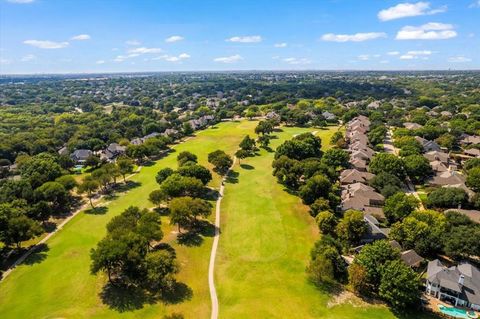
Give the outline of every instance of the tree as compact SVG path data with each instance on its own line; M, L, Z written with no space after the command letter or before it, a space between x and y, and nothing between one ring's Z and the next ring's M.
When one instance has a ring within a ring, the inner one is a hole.
M321 148L321 139L315 136L310 133L304 133L295 137L291 140L286 141L277 148L275 154L275 159L285 156L292 159L301 160L308 158L315 157L321 157L322 153Z
M88 166L93 167L91 168L96 168L100 165L101 161L99 157L94 155L90 155L85 161L85 165Z
M190 225L193 215L190 209L189 205L191 202L191 197L179 197L174 199L169 203L170 215L170 224L178 226L178 232L181 233L181 228L184 228Z
M383 195L387 198L395 194L396 193L401 191L403 183L398 177L387 172L381 172L376 175L369 181L369 185L373 187Z
M55 179L55 183L56 182L62 185L65 189L65 190L70 191L77 187L78 185L77 181L70 175L64 175Z
M467 172L467 176L466 183L468 187L469 187L476 192L480 192L480 167L474 167Z
M149 194L149 198L150 202L151 202L158 207L164 202L167 200L167 195L161 190L154 190Z
M242 150L246 151L250 154L252 154L256 149L256 145L255 140L248 135L247 134L241 142L240 142L239 146Z
M36 188L48 181L53 181L62 175L62 169L53 156L49 154L45 153L41 153L25 160L19 167L22 178L24 178L29 181L32 187Z
M79 186L78 190L80 194L81 194L85 193L88 198L90 202L91 207L94 208L94 206L92 200L96 192L100 186L100 185L97 180L96 180L90 175L86 176L82 183Z
M196 155L190 152L186 151L182 151L177 157L178 166L180 167L184 165L189 162L196 163L197 163L198 160Z
M273 132L274 126L272 122L270 121L260 121L256 127L255 129L255 133L264 135L269 134L272 132Z
M192 165L181 166L178 170L177 173L183 176L192 177L199 179L200 180L201 180L204 185L208 184L212 179L212 175L210 171L206 167L196 164Z
M334 215L329 211L322 211L316 215L315 220L318 226L321 233L324 234L333 234L335 230L336 224L337 226L337 221Z
M343 139L344 137L342 132L338 131L336 132L335 132L332 136L330 140L330 144L333 145L337 144L338 141Z
M188 122L184 122L182 126L183 133L188 136L189 135L191 135L194 131L190 123Z
M269 135L260 135L258 138L258 142L260 143L261 147L265 148L263 149L268 149L270 143L270 139L273 138Z
M173 169L167 167L162 169L157 173L156 177L156 181L158 184L162 184L164 180L165 180L174 173Z
M330 204L328 200L324 198L319 198L315 200L315 202L310 205L310 215L315 217L316 216L321 212L326 211L332 211L331 208Z
M176 197L187 196L191 196L196 197L201 195L204 189L204 186L202 182L196 178L183 176L176 173L170 176L160 185L160 189L170 198Z
M338 237L348 246L352 245L357 243L367 230L367 225L363 217L363 213L359 211L351 210L347 210L344 214L343 218L339 222L336 227L336 232Z
M335 281L334 276L334 268L332 263L329 259L322 255L321 255L316 258L310 261L310 263L307 268L307 272L309 280L316 285L320 287L324 286L328 286L332 285Z
M148 147L146 145L140 144L142 145L128 145L126 149L126 155L131 158L135 159L138 163L141 163L145 157L149 156L150 154Z
M471 169L475 167L480 167L480 158L471 158L464 162L463 169L467 172Z
M3 240L6 245L9 246L12 244L16 245L17 249L20 249L22 241L26 241L40 235L43 231L41 227L38 223L24 215L19 215L9 219L6 231Z
M235 156L236 157L239 159L239 164L240 162L240 160L247 158L249 156L249 152L242 149L240 149L236 151Z
M401 179L405 177L404 163L402 159L392 154L386 153L377 153L372 159L369 166L370 171L375 174L378 174L382 172L386 172L394 175Z
M162 249L148 254L145 259L146 277L147 283L150 288L155 291L161 288L171 288L175 282L175 277L173 276L179 272L179 265L176 259L175 253L166 249Z
M456 208L460 206L465 205L468 201L468 195L464 189L451 187L446 188L446 187L435 189L435 190L428 194L426 202L426 206L430 208Z
M348 281L350 289L357 295L369 295L371 291L369 290L371 289L367 279L367 272L365 267L357 263L352 263L348 268Z
M46 201L51 203L54 207L58 209L65 208L64 206L66 205L69 199L69 194L63 185L57 182L46 182L35 190L35 196L37 199Z
M404 165L406 173L414 183L418 183L423 182L426 178L432 174L432 168L427 158L421 155L411 155L404 158Z
M387 262L400 259L400 253L397 249L393 248L387 240L377 240L370 244L365 245L355 259L353 263L363 266L366 271L366 278L368 283L375 292L377 290L380 284L383 270Z
M339 149L329 149L324 153L322 157L321 162L327 166L328 166L332 167L336 169L340 168L341 169L345 169L349 167L349 158L350 158L349 154L345 150Z
M221 175L225 175L233 164L233 159L227 154L223 151L221 150L217 150L208 154L208 162L215 166L215 171Z
M127 174L131 174L133 171L134 166L132 161L130 159L126 158L120 158L116 161L116 165L117 165L121 175L122 175L124 182L126 182L126 176Z
M412 269L407 266L400 260L394 260L387 263L384 268L379 288L379 296L396 309L403 309L410 305L414 305L418 301L420 294L419 285L420 287L420 280Z
M313 203L317 199L321 197L327 197L330 192L332 188L331 182L325 177L321 175L315 175L306 181L305 185L301 186L299 190L299 195L302 199L304 203L308 205Z
M456 258L467 258L470 256L480 256L480 225L468 224L466 225L460 225L452 227L450 231L443 237L444 250L447 255Z
M417 208L419 204L417 199L402 192L398 192L385 200L384 208L384 212L385 216L390 224L402 220L413 212Z

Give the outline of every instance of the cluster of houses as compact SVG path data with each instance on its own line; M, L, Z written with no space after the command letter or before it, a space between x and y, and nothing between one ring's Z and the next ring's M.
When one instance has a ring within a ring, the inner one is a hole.
M370 126L370 122L368 118L362 115L353 119L347 123L346 135L346 139L348 143L348 151L350 155L350 162L351 168L343 171L340 176L340 182L342 186L342 191L340 208L344 211L350 209L361 211L366 215L372 215L383 216L383 211L384 197L367 184L375 175L367 171L368 165L375 153L375 151L369 147L367 133Z
M194 131L197 130L201 129L205 127L214 120L214 116L212 115L206 115L197 119L189 120L188 122Z

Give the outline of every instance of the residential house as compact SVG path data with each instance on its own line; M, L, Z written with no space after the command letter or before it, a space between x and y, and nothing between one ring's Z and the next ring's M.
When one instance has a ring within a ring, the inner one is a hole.
M480 157L480 150L475 148L471 148L471 149L464 150L463 154L464 153L466 155L474 157Z
M423 126L417 123L408 122L404 122L406 123L403 123L403 126L409 130L415 130L423 128Z
M444 172L449 170L449 168L443 162L439 161L431 161L430 164L434 173L439 173Z
M359 158L354 158L349 161L352 168L362 172L366 172L368 167L367 162L366 160Z
M403 251L400 256L401 260L407 265L413 268L418 268L425 259L416 253L415 250L411 249L412 250Z
M480 144L480 136L476 136L466 135L460 140L460 144L464 145L479 144Z
M63 147L62 148L58 150L58 154L62 156L65 156L69 155L69 152L67 147L65 146Z
M322 116L326 119L324 120L331 121L335 121L337 119L336 115L335 115L332 113L327 111L323 111L325 112L322 112Z
M375 175L371 173L367 172L362 172L355 169L349 169L342 171L342 172L340 176L340 182L342 185L351 184L359 182L362 183L366 183L374 177Z
M79 150L75 150L71 155L71 158L74 162L79 163L84 163L87 159L88 158L93 155L93 152L91 150L83 149L77 149Z
M449 155L447 153L439 151L431 151L424 154L425 159L426 158L431 162L435 161L439 161L443 163L447 166L449 165L450 161Z
M447 171L439 173L438 173L433 176L429 181L429 184L433 186L439 186L441 187L447 185L452 185L465 184L465 177L458 172L456 171Z
M364 212L375 213L383 217L383 211L381 208L383 205L385 200L384 196L378 193L371 187L361 183L357 182L358 183L349 184L343 187L341 197L342 201L340 206L343 211L350 209L358 210Z
M439 151L441 151L441 147L434 141L431 141L423 138L419 136L415 136L415 139L420 143L423 148L424 152Z
M364 244L370 243L374 241L388 238L389 229L385 228L381 228L380 225L379 221L373 216L369 214L365 214L364 219L367 225L367 231L362 237L360 241L363 245Z
M100 152L100 159L109 161L113 161L114 160L119 156L124 154L127 148L116 143L111 143L106 149Z
M461 306L470 308L476 310L480 310L480 270L469 263L462 263L456 266L448 267L444 266L438 259L428 262L426 286L426 293L442 301L446 301L456 306Z

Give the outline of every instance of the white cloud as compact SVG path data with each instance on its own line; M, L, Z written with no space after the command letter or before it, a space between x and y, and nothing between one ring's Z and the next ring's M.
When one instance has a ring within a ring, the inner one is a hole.
M358 33L349 35L347 34L335 34L331 33L325 34L320 38L324 41L343 42L348 42L350 41L355 42L359 42L376 39L379 38L383 38L387 37L386 33L382 32L370 32L368 33Z
M444 12L448 9L445 5L436 9L430 9L430 2L418 2L416 3L401 3L395 6L382 10L378 14L378 18L382 21L386 21L407 17L427 15L431 15Z
M103 60L100 60L96 61L96 64L103 64L106 62Z
M476 0L476 1L469 5L469 8L480 8L480 0Z
M26 40L22 43L29 45L39 48L44 49L58 49L67 47L70 44L67 42L57 42L45 40Z
M3 58L0 58L0 64L3 65L7 65L11 63L11 60Z
M81 34L74 36L70 39L73 40L81 41L83 40L87 40L91 39L90 35L86 34Z
M128 40L124 43L130 46L136 46L141 45L141 42L137 40Z
M119 55L113 60L116 62L122 62L126 60L127 59L137 57L141 54L137 53L130 53L132 54L124 55Z
M21 59L22 62L26 62L31 61L36 59L36 56L32 54L28 54L28 55L23 56Z
M235 55L224 57L220 57L216 58L213 60L214 62L227 63L233 63L238 62L244 59L241 56L237 54Z
M284 58L283 61L289 64L294 65L304 65L309 64L312 62L308 59L304 58L297 58L291 57L289 58Z
M165 42L170 43L172 43L184 40L184 37L176 35L169 37L166 39L165 38Z
M387 55L395 56L400 54L400 52L398 51L389 51L391 52L387 52Z
M232 42L247 43L257 43L262 41L262 37L258 35L255 35L251 36L235 36L225 40L228 42Z
M439 23L435 22L431 22L420 26L406 26L399 30L396 36L396 40L439 40L452 38L457 36L457 32L453 30L453 25L449 24Z
M180 62L184 60L189 59L191 56L189 54L185 53L181 53L180 55L176 56L164 55L153 58L151 59L154 60L164 60L170 62Z
M409 51L399 57L402 60L407 60L418 59L420 58L426 60L428 59L428 55L429 57L433 52L429 50L418 50L416 51Z
M279 48L283 48L287 47L287 43L283 42L284 43L278 43L274 44L274 47Z
M369 60L370 56L365 54L361 55L360 54L357 58L360 60L366 61L364 60Z
M139 47L137 48L136 48L128 50L128 53L133 54L140 54L155 53L159 53L163 51L161 48L153 48Z
M7 0L8 2L13 3L22 4L26 4L34 2L34 0Z
M473 60L470 58L468 58L464 56L453 56L448 59L448 62L459 63L471 62Z

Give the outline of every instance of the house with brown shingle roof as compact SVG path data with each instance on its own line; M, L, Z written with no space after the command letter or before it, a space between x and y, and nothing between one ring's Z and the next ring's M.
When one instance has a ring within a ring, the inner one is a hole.
M444 172L435 174L429 181L429 184L433 186L439 186L452 185L465 184L465 179L466 178L457 171L446 171Z
M359 182L361 183L365 183L367 182L375 176L374 174L367 172L362 172L355 169L349 169L342 171L342 172L340 176L340 181L342 185L350 184Z
M431 162L435 161L439 161L447 165L450 163L450 159L448 154L444 152L438 151L431 151L424 154L425 159L426 158Z

